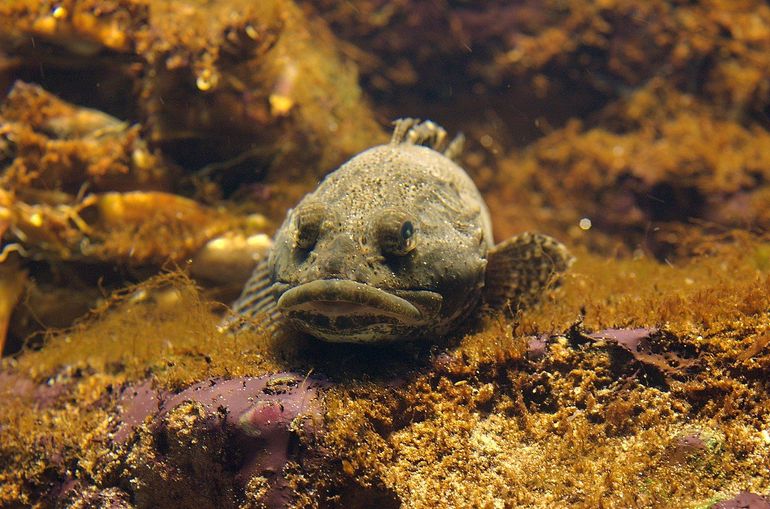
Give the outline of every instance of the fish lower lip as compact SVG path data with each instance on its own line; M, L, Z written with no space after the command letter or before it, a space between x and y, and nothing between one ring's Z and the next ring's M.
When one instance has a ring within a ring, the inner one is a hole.
M346 280L316 280L287 290L279 299L277 304L279 309L287 311L304 311L321 314L328 316L341 315L375 315L392 317L400 320L419 321L422 317L422 313L415 306L405 299L388 292L363 283Z

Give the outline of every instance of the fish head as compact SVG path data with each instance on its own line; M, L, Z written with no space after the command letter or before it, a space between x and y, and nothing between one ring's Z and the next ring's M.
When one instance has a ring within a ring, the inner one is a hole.
M424 182L425 176L413 170L404 174L392 170L376 177L359 171L348 181L345 172L338 170L292 210L277 233L270 260L278 309L293 327L321 339L339 342L373 342L408 339L445 334L456 320L477 303L483 284L486 245L482 227L472 217L480 212L457 202L457 193L445 182Z

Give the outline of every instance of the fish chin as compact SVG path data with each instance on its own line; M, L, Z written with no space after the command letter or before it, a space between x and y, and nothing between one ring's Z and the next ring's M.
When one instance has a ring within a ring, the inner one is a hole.
M335 342L352 342L363 343L407 339L423 334L436 319L443 300L439 293L422 290L384 290L364 283L337 279L324 279L299 285L285 291L278 300L278 308L289 320L295 328L324 340Z

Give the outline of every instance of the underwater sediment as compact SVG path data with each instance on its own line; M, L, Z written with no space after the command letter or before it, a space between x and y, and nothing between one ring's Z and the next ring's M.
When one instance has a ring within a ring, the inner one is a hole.
M770 329L769 150L770 7L759 1L609 1L463 3L278 1L169 2L158 0L10 0L0 6L0 345L0 506L7 507L546 507L770 507ZM526 230L547 232L570 246L578 261L539 306L513 317L486 311L447 339L382 346L334 345L291 333L279 340L260 330L223 334L217 326L286 212L319 178L358 151L385 140L388 121L403 116L430 118L466 135L469 146L460 162L483 190L499 240Z

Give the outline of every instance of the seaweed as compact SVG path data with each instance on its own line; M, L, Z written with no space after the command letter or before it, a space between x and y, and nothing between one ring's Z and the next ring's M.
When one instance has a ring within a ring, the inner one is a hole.
M0 332L9 331L0 377L0 506L174 507L180 505L332 507L764 507L769 490L770 406L768 190L768 6L759 0L674 2L617 0L442 2L225 1L103 0L14 0L0 4L0 85L6 95L0 114ZM384 139L379 121L412 114L466 132L469 149L460 162L483 188L499 239L527 230L544 231L568 242L578 259L560 287L551 289L542 304L512 317L488 310L445 341L379 346L326 344L295 333L276 338L258 330L226 335L218 328L230 297L268 244L267 235L298 197L341 160Z
M230 338L217 332L218 315L184 276L166 276L122 293L74 329L51 336L40 350L4 361L3 373L22 382L5 385L3 430L19 430L5 442L3 473L6 500L41 500L69 481L65 470L75 473L79 488L60 500L87 500L108 489L122 489L133 503L167 506L158 478L142 489L128 488L132 479L149 479L165 470L138 468L154 456L197 479L196 466L209 465L210 485L234 487L218 491L215 499L224 504L242 503L265 492L265 483L236 481L238 471L227 458L244 448L229 448L206 423L224 419L213 406L199 408L188 399L191 384L203 391L250 377L288 370L325 375L323 418L315 435L299 435L304 459L278 469L292 487L292 504L365 506L370 499L422 508L441 502L456 507L489 503L612 505L632 503L655 508L677 501L703 502L728 491L748 488L760 493L768 489L762 458L766 453L766 355L759 353L750 359L755 369L740 361L768 317L767 272L758 271L754 254L761 245L749 244L673 268L648 259L611 261L581 252L574 271L541 307L524 313L514 323L492 317L480 320L476 331L430 348L404 347L394 350L350 348L289 336L280 341L246 331ZM197 461L186 447L169 457L176 436L199 440ZM600 331L575 342L574 317L582 314L583 326ZM159 432L180 411L173 436ZM49 485L41 484L43 471L30 466L42 457ZM639 371L660 372L662 385ZM173 412L167 402L189 400ZM137 414L130 405L148 400ZM34 405L36 416L20 410ZM530 354L534 331L539 342ZM635 331L622 323L645 325ZM77 404L68 403L72 394L79 394ZM69 414L67 428L59 423ZM719 269L729 263L730 274Z

